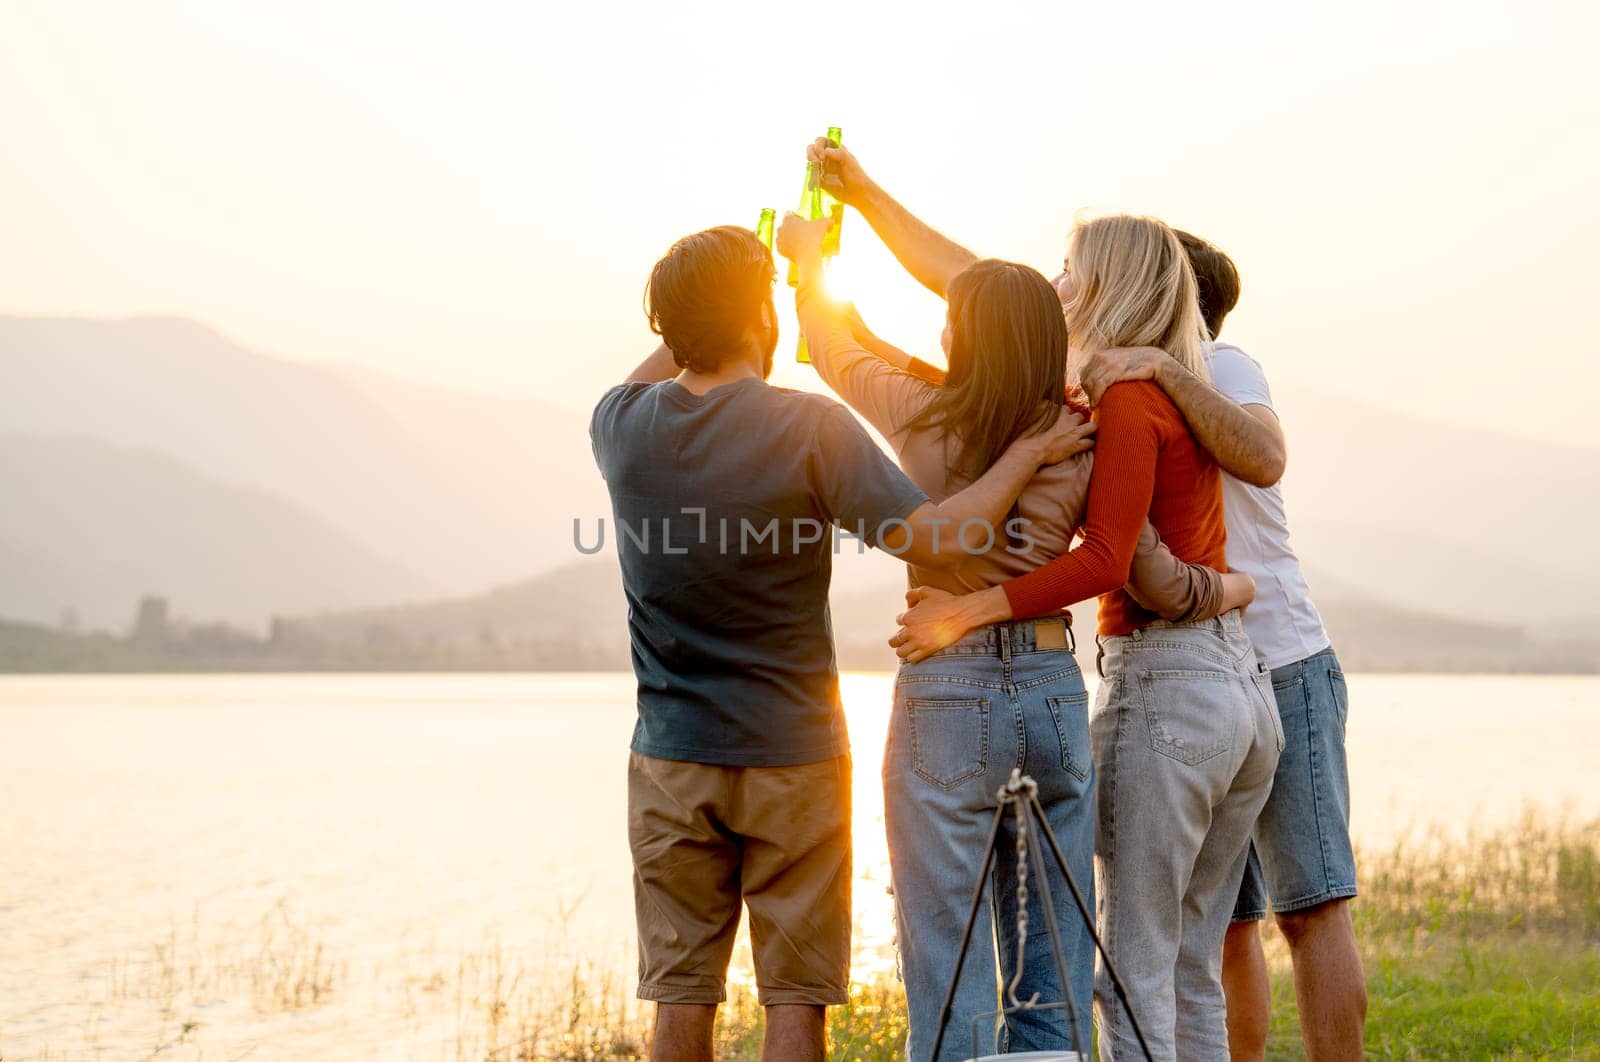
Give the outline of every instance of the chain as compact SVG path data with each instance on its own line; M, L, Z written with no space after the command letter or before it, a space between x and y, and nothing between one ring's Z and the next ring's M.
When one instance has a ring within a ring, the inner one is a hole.
M1033 779L1022 775L1020 769L1013 768L1011 779L996 793L1000 803L1011 802L1014 806L1016 825L1017 887L1016 891L1017 911L1016 933L1017 947L1016 970L1007 987L1007 995L1012 1007L1029 1008L1036 1005L1039 997L1037 992L1025 1003L1018 1000L1016 991L1024 972L1028 931L1028 850L1027 846L1028 800L1038 789Z

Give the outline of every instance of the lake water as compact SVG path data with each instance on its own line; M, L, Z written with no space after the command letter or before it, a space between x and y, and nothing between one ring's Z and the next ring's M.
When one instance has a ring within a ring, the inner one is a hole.
M486 1002L505 994L566 991L576 967L590 980L613 973L612 996L630 994L632 905L624 821L626 746L633 720L631 675L361 676L0 677L0 1058L28 1059L223 1058L479 1059L500 1034L485 1031ZM1363 845L1390 845L1403 832L1434 824L1453 831L1514 820L1529 805L1585 817L1600 814L1600 678L1358 675L1350 677L1355 832ZM857 974L871 975L893 966L879 764L893 676L851 673L843 681L855 752Z

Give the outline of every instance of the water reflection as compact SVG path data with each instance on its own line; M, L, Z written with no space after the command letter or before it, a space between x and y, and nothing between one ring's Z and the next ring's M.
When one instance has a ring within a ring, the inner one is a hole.
M625 823L625 752L633 720L633 683L627 675L118 677L0 678L0 847L9 856L0 914L0 1014L8 1057L109 1048L114 1054L147 1044L165 963L187 956L200 974L186 1001L229 1050L259 1037L298 1044L313 1058L326 1041L392 1046L396 1057L419 1057L415 1044L454 1042L462 1019L427 986L451 982L469 962L486 979L496 954L524 977L569 978L576 967L612 971L619 996L627 994L632 961L632 900ZM1357 838L1378 845L1416 823L1486 824L1515 818L1526 802L1600 813L1600 679L1415 675L1353 677L1349 728ZM854 750L856 975L867 978L891 968L893 935L880 770L893 676L851 673L842 680ZM338 1002L285 1015L261 1014L235 974L265 955L279 966L310 963L295 939L315 943L343 972ZM278 910L288 918L263 945L263 923ZM741 944L735 978L748 979L748 943Z

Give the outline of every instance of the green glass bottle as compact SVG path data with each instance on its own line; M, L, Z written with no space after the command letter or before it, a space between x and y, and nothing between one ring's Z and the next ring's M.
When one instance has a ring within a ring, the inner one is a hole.
M775 210L771 208L762 208L755 232L759 242L771 252L773 248L775 217Z
M808 163L805 182L797 214L810 220L828 217L834 219L823 239L822 254L824 259L838 255L839 240L844 204L823 189L822 168L819 163ZM796 360L804 365L811 361L803 333L797 344ZM826 139L835 147L842 146L842 127L828 127ZM798 286L798 272L791 261L788 277L789 286Z
M821 175L820 164L808 163L805 181L799 203L795 212L800 217L810 220L822 217L822 206ZM798 287L798 270L791 260L787 277L788 286Z
M799 216L809 220L821 217L821 166L816 163L808 163L805 182L796 212ZM811 361L803 332L799 337L796 352L796 362L808 365ZM798 288L799 276L796 264L791 259L787 277L789 286Z
M825 216L833 219L824 240L823 249L824 258L835 256L839 253L840 238L844 208L844 204L822 188L820 172L818 178L819 212L817 216ZM840 127L828 127L827 139L833 147L842 147L842 131Z

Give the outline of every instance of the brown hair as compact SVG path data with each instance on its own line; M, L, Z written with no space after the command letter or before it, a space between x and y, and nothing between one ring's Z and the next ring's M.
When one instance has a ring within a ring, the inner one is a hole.
M949 371L944 385L910 423L912 429L939 427L956 441L957 452L949 471L973 480L987 470L1018 437L1048 428L1064 403L1068 336L1056 291L1040 273L1026 266L995 260L982 260L966 268L950 282L947 291L950 327Z
M1229 256L1207 241L1182 230L1174 230L1187 255L1196 278L1200 308L1210 335L1214 340L1220 332L1224 319L1236 306L1240 296L1240 279L1236 268Z
M678 367L701 373L716 371L727 357L740 353L749 333L763 330L761 306L772 306L772 285L775 275L771 254L751 230L735 226L721 226L680 238L653 267L645 292L645 309L652 331L663 339Z

